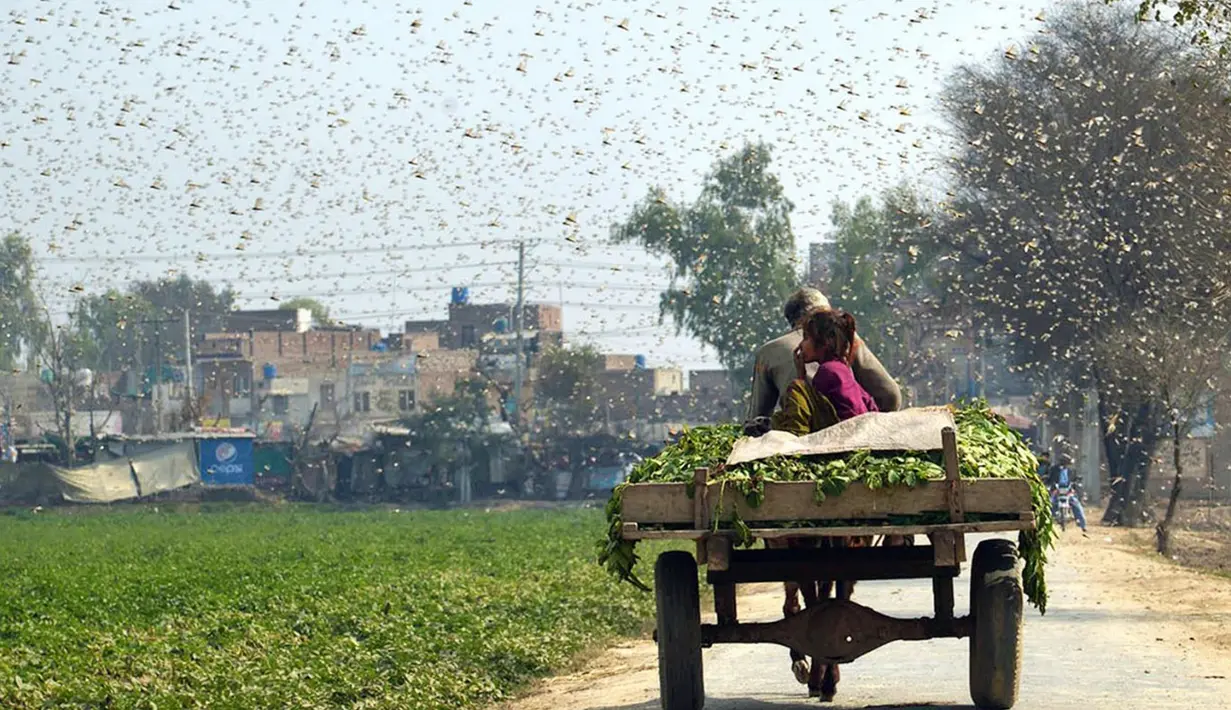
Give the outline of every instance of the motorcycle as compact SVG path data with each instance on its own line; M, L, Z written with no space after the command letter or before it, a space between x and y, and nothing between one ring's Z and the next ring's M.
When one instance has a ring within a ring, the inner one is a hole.
M1056 506L1056 517L1063 532L1066 528L1067 521L1071 515L1072 508L1071 503L1073 497L1077 495L1075 487L1071 484L1053 486L1053 494L1054 498L1057 502Z

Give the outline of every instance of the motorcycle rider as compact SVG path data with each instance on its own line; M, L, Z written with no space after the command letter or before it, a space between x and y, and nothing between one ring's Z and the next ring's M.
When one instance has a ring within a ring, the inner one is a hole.
M1061 488L1068 491L1070 507L1073 513L1074 518L1082 532L1086 534L1087 526L1083 507L1077 491L1079 479L1071 469L1072 459L1069 454L1063 453L1058 458L1058 465L1051 468L1048 479L1048 484L1051 494L1053 513L1057 514L1059 510L1059 492Z

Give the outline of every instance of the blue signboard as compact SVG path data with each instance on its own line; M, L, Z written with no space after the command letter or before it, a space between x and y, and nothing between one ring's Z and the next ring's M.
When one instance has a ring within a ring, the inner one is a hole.
M253 442L252 438L222 438L220 439L200 439L199 444L201 481L207 485L254 485L254 463Z

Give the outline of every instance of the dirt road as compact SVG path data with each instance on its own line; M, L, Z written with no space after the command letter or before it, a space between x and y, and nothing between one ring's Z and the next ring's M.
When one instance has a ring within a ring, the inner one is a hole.
M1026 624L1024 671L1019 708L1103 710L1231 708L1231 580L1198 573L1129 551L1121 534L1095 528L1087 539L1072 529L1065 535L1049 569L1050 607L1045 617L1029 609ZM966 639L892 643L845 667L837 701L829 708L968 708ZM642 639L596 654L579 673L547 681L506 710L654 710L659 709L655 645ZM776 646L717 646L704 652L707 710L784 710L819 707L791 677L786 650ZM885 613L903 616L931 615L930 583L925 581L859 583L854 599ZM741 590L740 620L773 620L780 614L781 598L775 585L751 585ZM966 610L968 582L964 574L956 586L959 614Z

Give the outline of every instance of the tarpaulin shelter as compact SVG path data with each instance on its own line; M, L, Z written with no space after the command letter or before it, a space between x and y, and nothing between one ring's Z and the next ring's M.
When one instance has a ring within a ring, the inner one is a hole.
M64 499L71 502L86 503L106 503L140 497L131 463L128 459L116 459L111 461L99 462L76 468L52 467Z
M132 467L138 485L139 495L145 495L184 487L200 482L201 478L194 453L193 442L186 441L131 458Z
M86 503L105 503L132 499L185 487L201 481L193 441L182 441L136 455L74 468L52 467L64 499L71 502Z

